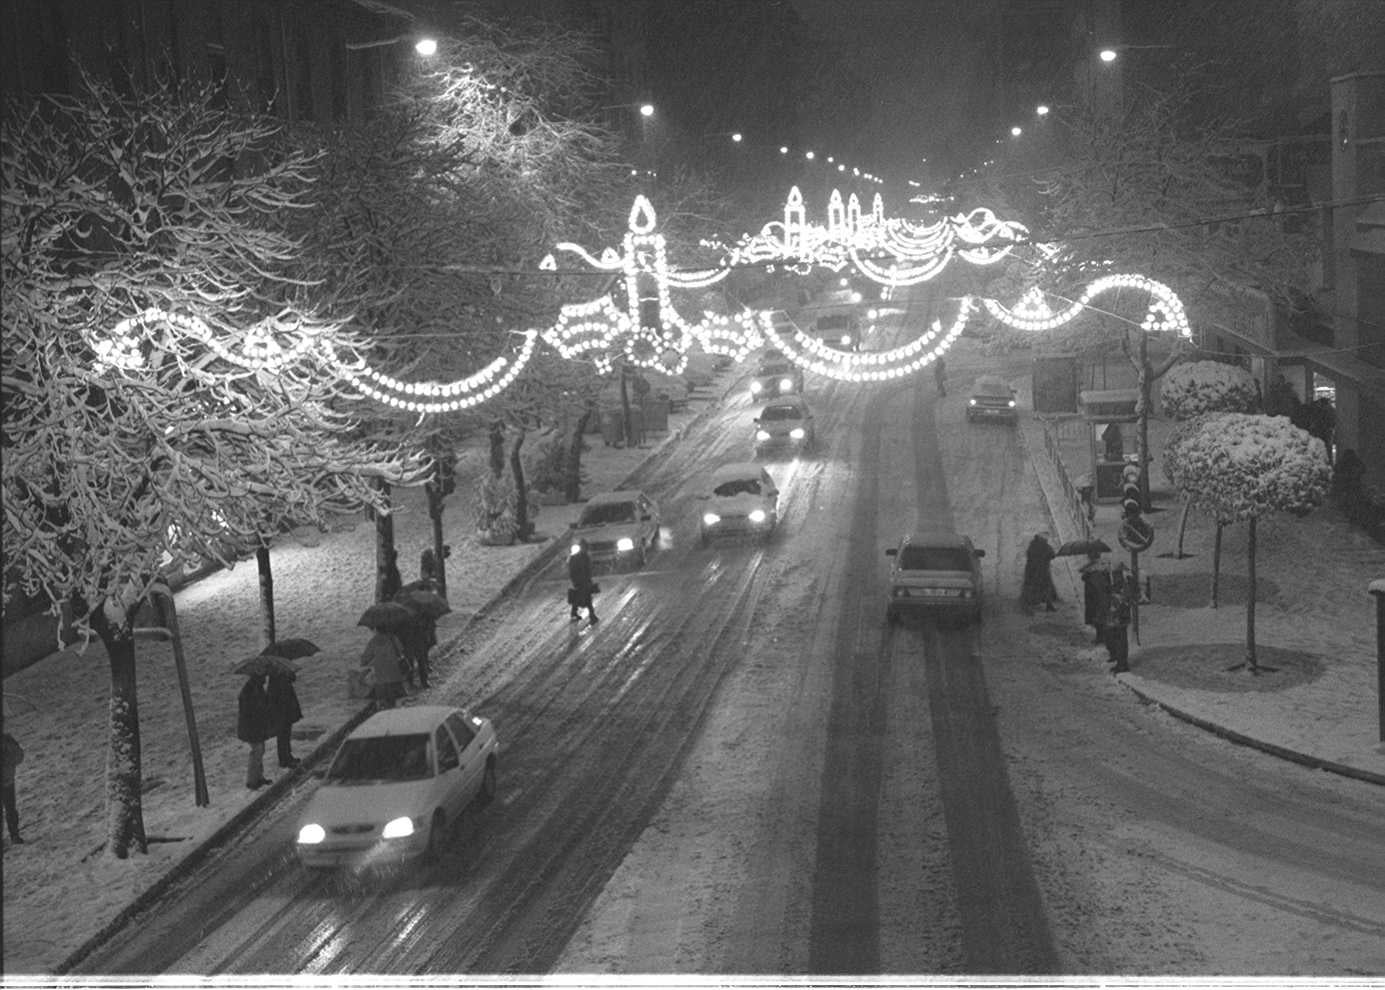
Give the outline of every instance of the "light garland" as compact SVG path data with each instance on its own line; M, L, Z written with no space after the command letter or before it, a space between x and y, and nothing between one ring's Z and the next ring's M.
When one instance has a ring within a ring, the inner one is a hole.
M983 298L982 303L992 317L1009 326L1025 331L1045 331L1064 325L1083 313L1092 299L1105 292L1129 288L1147 292L1152 298L1140 328L1144 332L1170 332L1191 340L1192 333L1182 301L1168 286L1142 275L1130 274L1115 274L1098 278L1087 286L1077 300L1058 313L1052 311L1041 293L1035 287L1028 290L1014 309L1007 309L994 300Z

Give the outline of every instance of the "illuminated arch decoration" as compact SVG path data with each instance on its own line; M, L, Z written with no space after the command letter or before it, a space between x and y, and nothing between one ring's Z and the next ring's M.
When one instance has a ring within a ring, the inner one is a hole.
M374 400L390 407L423 414L454 412L481 404L495 397L508 388L531 359L539 339L538 331L531 330L523 332L523 342L513 358L499 357L471 375L448 382L429 381L406 382L367 367L363 360L349 363L338 361L337 366L343 375L350 380L361 393Z
M619 345L628 364L678 374L686 368L688 352L695 341L710 352L741 359L762 342L760 328L769 320L766 314L743 313L730 318L704 314L704 320L689 324L672 306L671 288L689 289L707 287L726 277L731 269L723 267L687 272L673 272L668 267L665 236L656 232L656 214L648 198L638 195L632 207L621 254L608 247L599 258L572 242L560 242L555 248L575 254L597 269L624 274L626 305L622 310L609 296L561 307L558 321L542 337L568 359L590 354L602 373L612 370L611 352ZM551 254L540 263L541 270L557 270Z
M1042 293L1036 288L1029 289L1013 309L1008 309L991 299L982 300L985 309L995 319L1017 329L1036 332L1052 329L1067 323L1087 310L1092 299L1105 292L1123 289L1136 289L1149 293L1151 299L1140 328L1142 332L1169 332L1190 340L1192 333L1182 302L1172 289L1160 282L1135 274L1116 274L1101 277L1089 284L1078 298L1059 312L1053 313Z

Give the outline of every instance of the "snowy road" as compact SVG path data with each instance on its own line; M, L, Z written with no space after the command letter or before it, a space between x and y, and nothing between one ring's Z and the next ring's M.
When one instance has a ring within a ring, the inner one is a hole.
M941 402L919 381L866 388L809 381L823 444L813 458L769 465L783 491L781 528L768 545L698 549L693 491L714 465L747 455L751 412L736 401L650 465L640 483L663 504L664 546L639 574L603 576L599 627L569 626L561 600L566 581L555 567L494 612L463 641L466 686L456 699L495 719L503 746L498 801L465 821L442 864L366 886L306 875L287 857L293 801L83 964L85 972L267 973L658 972L723 973L887 972L1360 973L1385 969L1385 852L1379 837L1385 799L1378 790L1237 750L1143 708L1104 677L1071 614L1029 620L1014 607L1025 542L1048 521L1016 432L964 422L956 394ZM884 549L905 529L950 518L984 548L988 607L980 630L884 624ZM949 359L954 377L980 369L984 359L962 353Z

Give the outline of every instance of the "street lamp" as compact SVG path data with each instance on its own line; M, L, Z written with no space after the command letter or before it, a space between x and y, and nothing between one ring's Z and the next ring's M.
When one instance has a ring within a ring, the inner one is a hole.
M1017 137L1021 136L1023 132L1021 127L1017 125L1010 127L1010 133L1012 137Z
M438 44L435 38L429 36L407 35L398 35L390 38L370 41L354 42L345 42L345 48L350 51L359 51L388 46L404 41L413 41L415 53L423 57L430 57L436 54L438 48Z
M1050 108L1047 104L1040 104L1036 106L1035 113L1041 117L1048 115Z
M648 118L654 114L655 110L654 106L649 103L644 103L640 105L639 110L641 116Z
M1117 60L1120 52L1129 50L1170 49L1176 48L1178 46L1166 44L1143 45L1131 44L1120 44L1102 48L1098 53L1098 58L1103 62L1108 64Z

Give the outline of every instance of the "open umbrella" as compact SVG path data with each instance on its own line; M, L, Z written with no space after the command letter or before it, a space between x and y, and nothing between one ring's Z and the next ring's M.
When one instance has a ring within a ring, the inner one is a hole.
M320 647L308 639L302 638L289 638L287 639L277 640L262 651L262 655L281 657L290 660L300 659L321 652Z
M365 610L358 621L358 625L376 629L391 629L415 620L415 613L404 605L393 601L374 603Z
M446 599L435 591L424 588L402 589L395 597L395 601L402 604L421 615L435 620L451 611L450 606Z
M1112 549L1101 539L1081 539L1064 542L1055 553L1056 556L1082 556L1092 553L1108 553Z
M290 660L276 655L268 654L261 654L238 661L230 669L233 674L250 677L263 676L272 673L283 673L293 675L297 674L297 668Z

